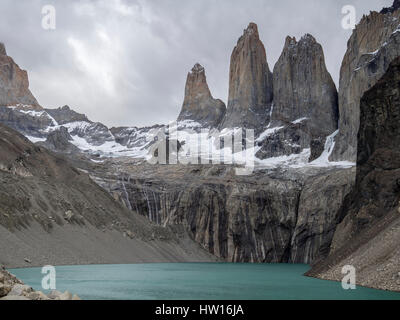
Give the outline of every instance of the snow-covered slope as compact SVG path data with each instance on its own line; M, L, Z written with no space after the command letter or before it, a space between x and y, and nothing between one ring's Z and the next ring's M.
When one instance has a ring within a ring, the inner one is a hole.
M171 147L170 154L176 157L176 162L185 163L218 163L241 165L247 164L262 168L286 166L292 167L301 166L351 166L353 163L329 163L328 158L334 146L334 139L337 132L327 138L325 149L320 158L309 164L310 149L304 148L292 153L261 159L256 157L270 139L284 131L286 127L282 126L273 128L268 127L256 137L238 128L226 129L222 130L203 128L200 123L188 120L172 123L168 125L159 125L144 128L130 127L109 128L103 124L90 121L83 115L77 113L66 107L55 109L40 109L27 105L18 105L6 107L0 107L0 121L18 130L34 143L40 142L44 144L49 134L58 130L62 127L66 128L72 139L68 142L76 147L83 153L95 155L97 159L112 157L131 157L137 159L152 159L157 158L158 150L165 150L167 144ZM304 118L294 122L290 125L300 125L308 119ZM283 141L293 148L297 147L290 141ZM171 141L177 141L175 148ZM162 158L154 161L162 163Z

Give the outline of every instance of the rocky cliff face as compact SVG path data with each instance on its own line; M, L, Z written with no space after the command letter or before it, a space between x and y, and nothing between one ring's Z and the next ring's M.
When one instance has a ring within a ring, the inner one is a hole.
M337 128L338 116L337 93L335 85L325 65L324 56L322 48L311 35L307 34L297 42L295 38L287 37L283 51L275 66L273 75L274 99L271 111L271 118L268 125L264 124L265 134L258 139L257 143L260 149L256 156L262 159L271 157L284 156L301 153L304 149L312 149L311 162L320 156L324 148L326 137L332 134Z
M27 73L26 71L20 69L18 65L14 61L11 57L7 56L6 50L4 44L0 43L0 106L5 106L21 104L32 105L36 106L40 108L37 101L32 94L29 89L29 83Z
M226 112L226 105L220 100L214 99L211 94L206 80L205 69L200 64L196 64L188 75L185 90L185 97L181 112L178 118L178 121L191 120L200 123L204 127L217 127L220 123Z
M227 113L221 125L222 128L229 128L240 127L250 129L258 129L263 127L269 120L270 109L273 96L273 82L271 73L267 63L266 52L264 46L259 37L258 29L256 24L250 23L234 49L231 58L229 82L229 93Z
M355 265L357 272L357 280L360 284L379 288L400 291L400 279L399 275L400 253L398 249L400 242L400 137L400 58L396 58L392 63L383 77L369 90L362 97L360 107L360 128L358 136L358 151L356 184L353 192L347 196L342 209L343 220L339 225L336 231L328 259L320 264L316 265L310 274L324 278L337 280L341 279L341 267L347 264Z
M378 81L388 69L390 62L400 55L400 10L398 10L398 3L396 0L393 7L382 11L382 13L374 12L367 16L364 16L354 31L348 43L348 48L341 67L339 93L339 109L340 117L339 126L340 132L337 138L335 149L330 160L346 160L355 161L357 150L357 135L359 127L360 111L360 100L364 93Z
M353 169L326 172L325 170L310 173L290 172L277 172L259 171L250 176L238 177L231 166L213 166L209 165L195 166L158 166L143 164L135 165L115 159L89 170L99 184L132 210L140 213L155 223L165 226L183 226L195 241L211 253L228 262L289 262L310 263L329 247L335 227L339 219L337 213L343 198L349 191L354 178Z
M274 107L272 115L273 126L283 123L289 123L301 119L306 119L307 125L316 137L325 137L333 133L337 128L338 116L337 93L335 85L329 73L326 69L324 55L321 45L317 43L314 37L308 34L297 42L295 38L287 37L283 51L274 68L273 76L274 84Z

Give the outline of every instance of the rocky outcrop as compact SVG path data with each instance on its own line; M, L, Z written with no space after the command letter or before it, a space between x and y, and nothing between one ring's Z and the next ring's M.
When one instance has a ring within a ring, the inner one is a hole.
M400 278L398 274L400 262L400 253L398 249L400 244L400 128L400 58L396 58L392 63L383 77L369 90L363 95L360 105L360 127L358 137L358 148L356 184L353 192L347 196L342 209L342 221L336 229L332 245L328 259L317 264L309 274L326 279L341 280L341 267L347 264L355 266L357 271L357 280L359 284L376 288L400 291Z
M256 129L263 128L269 121L269 117L273 95L273 84L272 75L267 63L266 52L264 46L259 37L258 28L256 24L250 23L234 49L231 57L229 81L229 94L227 112L220 128L229 128L240 127L248 129Z
M217 127L220 123L226 112L226 105L220 100L213 98L209 89L207 82L204 68L200 64L196 64L188 75L185 88L185 96L181 112L178 118L178 121L190 120L199 123L204 127Z
M81 300L77 295L73 295L67 291L63 293L55 290L47 295L40 291L36 291L31 287L25 284L7 271L5 270L0 270L0 300Z
M380 13L384 14L391 13L395 12L396 10L400 9L400 0L394 0L394 2L392 6L390 7L383 8Z
M11 57L7 56L4 44L0 44L0 106L7 106L20 104L33 105L40 108L37 101L32 94L29 89L29 84L27 72L23 70L21 70Z
M57 125L51 117L43 110L38 110L36 106L20 105L16 105L18 106L2 107L0 105L0 123L12 128L27 136L32 136L40 138L46 137L49 128Z
M325 65L324 53L320 44L316 42L315 38L308 33L297 42L295 38L287 37L283 51L274 68L273 76L274 98L274 107L272 115L272 126L278 126L282 124L293 122L299 119L307 119L307 126L315 138L320 137L325 137L336 131L338 124L338 116L337 93L336 87Z
M348 43L348 48L343 60L340 73L339 96L339 109L340 117L339 126L340 132L336 140L335 148L330 160L345 160L356 161L357 145L357 135L359 127L360 111L360 100L364 93L374 85L384 74L393 60L400 55L400 10L397 10L399 1L395 1L394 6L389 10L385 10L381 13L375 12L371 12L369 16L364 16L354 31Z
M54 118L59 125L62 125L73 122L79 122L81 121L86 122L90 122L86 116L87 115L77 113L68 106L67 105L56 109L45 109L45 110L50 116Z
M66 128L62 126L56 130L52 131L47 137L46 141L38 144L48 149L53 151L62 152L66 153L79 152L79 149L71 143L73 139Z
M0 44L0 55L7 55L5 46L1 41Z

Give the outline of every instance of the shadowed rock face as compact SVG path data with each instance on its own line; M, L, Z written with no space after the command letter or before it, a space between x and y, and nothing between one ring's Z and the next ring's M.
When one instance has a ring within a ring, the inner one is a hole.
M269 115L273 94L273 87L272 75L268 66L265 49L263 44L259 38L258 28L256 24L250 23L234 49L231 58L229 84L229 96L226 116L221 125L222 128L235 127L241 127L251 129L256 129L261 128L269 122Z
M20 69L18 65L14 61L11 57L7 56L4 44L0 43L0 106L4 106L20 104L32 105L39 106L37 101L32 94L29 89L29 83L27 73L26 71Z
M220 100L213 98L211 94L207 83L204 69L200 64L196 64L188 75L185 90L185 97L181 112L177 121L190 120L200 123L204 127L217 127L221 121L225 114L226 108L225 104Z
M354 265L357 270L357 281L362 285L400 291L400 278L398 274L400 262L400 253L398 249L400 244L400 135L400 57L393 61L385 75L369 90L362 97L360 107L360 127L358 137L358 151L356 185L353 192L346 197L342 210L343 221L337 227L331 249L330 255L326 261L316 265L310 274L324 278L341 280L341 266L348 264Z
M337 128L338 114L337 97L337 93L335 85L329 73L326 68L323 51L321 45L317 43L314 37L307 33L298 43L295 38L287 37L283 51L279 59L274 68L273 78L274 82L274 107L272 115L272 121L277 126L283 122L292 122L298 119L307 118L307 125L316 136L327 136L334 132Z
M331 158L332 161L343 160L355 161L357 152L357 135L359 127L360 111L360 99L367 90L377 83L387 70L391 61L400 55L400 10L398 10L398 0L394 5L390 10L382 10L383 13L373 12L368 16L364 16L354 31L348 43L348 48L342 63L340 75L339 98L339 115L340 113L339 126L340 132L337 138L335 148Z

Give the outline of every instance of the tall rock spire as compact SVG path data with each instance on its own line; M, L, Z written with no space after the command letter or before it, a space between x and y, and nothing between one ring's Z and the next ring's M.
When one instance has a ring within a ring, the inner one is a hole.
M197 63L188 74L185 89L185 97L181 112L177 121L190 120L198 122L204 127L217 127L225 114L226 108L225 104L221 100L213 98L209 89L206 78L205 70L201 65Z
M266 52L264 46L259 37L258 28L255 23L250 23L248 27L238 41L231 56L229 83L229 95L227 113L221 127L225 128L230 127L261 128L269 123L269 113L273 96L273 86L272 75L267 63Z
M311 34L307 34L298 41L295 38L287 37L283 51L274 68L273 76L274 82L274 107L272 117L274 122L291 122L301 119L307 119L307 126L310 130L314 138L323 138L333 133L337 129L338 123L338 115L337 92L336 87L329 72L327 71L322 47Z

